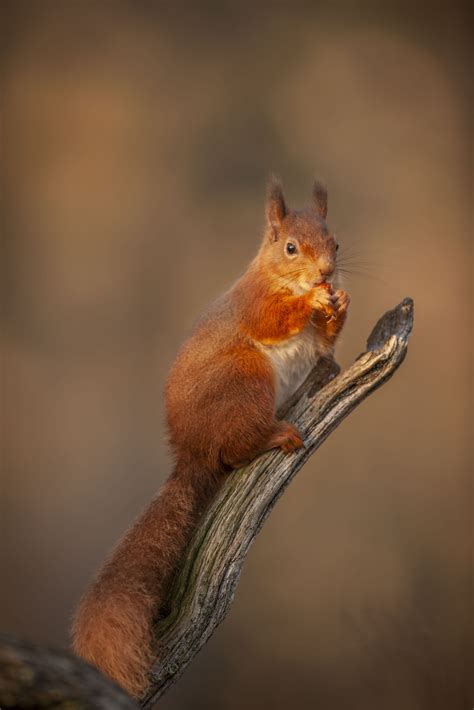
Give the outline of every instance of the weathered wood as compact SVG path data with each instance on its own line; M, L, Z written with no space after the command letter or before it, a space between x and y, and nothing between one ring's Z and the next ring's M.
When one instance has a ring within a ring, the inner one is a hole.
M381 318L370 335L366 350L347 371L341 374L333 360L321 361L282 413L296 424L304 436L306 448L286 456L274 450L231 475L197 529L181 569L176 576L168 601L169 614L156 625L157 659L150 675L150 688L141 706L148 709L172 685L209 638L230 608L245 558L250 546L276 501L304 463L346 416L373 391L389 379L404 359L413 321L413 301L407 299ZM138 707L128 696L91 666L71 654L46 649L2 635L0 639L0 708L62 708L70 710L87 708L127 710Z
M139 706L129 698L127 694L106 678L96 669L73 655L62 651L55 651L19 640L4 634L0 634L0 709L5 710L9 708L26 709L53 708L60 710L137 710Z
M347 371L337 376L339 369L333 361L324 360L316 367L282 414L295 423L304 436L305 448L286 456L279 451L271 451L231 475L199 526L170 594L167 606L169 614L156 625L157 659L150 675L150 687L141 705L148 709L172 685L209 638L230 608L245 558L250 546L278 498L305 462L349 413L371 393L389 379L404 359L413 322L413 301L407 298L393 310L386 313L375 326L368 340L366 350Z

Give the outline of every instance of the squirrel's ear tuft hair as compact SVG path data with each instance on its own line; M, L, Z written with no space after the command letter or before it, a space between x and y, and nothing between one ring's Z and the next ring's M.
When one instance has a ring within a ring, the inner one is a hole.
M278 238L278 234L282 221L288 212L284 196L282 185L279 179L272 175L268 182L267 192L266 213L267 221L271 231L272 236L272 240L276 241Z
M328 205L328 192L326 186L322 183L318 181L315 181L313 187L312 194L316 209L319 215L325 220L327 215Z

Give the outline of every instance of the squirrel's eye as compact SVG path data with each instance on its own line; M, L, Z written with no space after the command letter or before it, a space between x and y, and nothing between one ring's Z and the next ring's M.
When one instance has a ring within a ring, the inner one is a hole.
M291 242L288 242L286 246L286 250L288 254L293 255L297 253L297 248L295 244Z
M337 252L339 249L339 244L338 245L337 243L335 248Z

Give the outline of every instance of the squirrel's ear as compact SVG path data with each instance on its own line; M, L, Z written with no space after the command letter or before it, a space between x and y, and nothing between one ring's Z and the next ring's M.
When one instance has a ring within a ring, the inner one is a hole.
M319 215L325 220L327 215L328 205L328 192L326 186L322 183L318 181L314 181L312 194L316 209Z
M275 242L278 238L278 234L282 221L288 212L281 183L276 177L272 175L269 180L267 190L266 214L267 220L271 233L271 239Z

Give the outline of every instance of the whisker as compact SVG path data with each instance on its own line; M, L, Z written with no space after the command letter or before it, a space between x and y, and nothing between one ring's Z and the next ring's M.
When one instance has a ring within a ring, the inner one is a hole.
M296 276L301 276L304 272L304 268L298 268L288 273L285 277L281 279L280 285L284 287L297 280Z
M385 264L381 260L373 259L365 259L353 257L344 257L337 259L337 264L340 265L369 266L373 268L384 268Z
M372 280L383 284L388 285L388 281L380 276L369 272L351 269L337 268L336 273L345 276L354 276Z
M377 264L373 262L343 262L337 264L335 268L354 270L366 270L375 272L382 271L387 271L389 267L387 265Z

